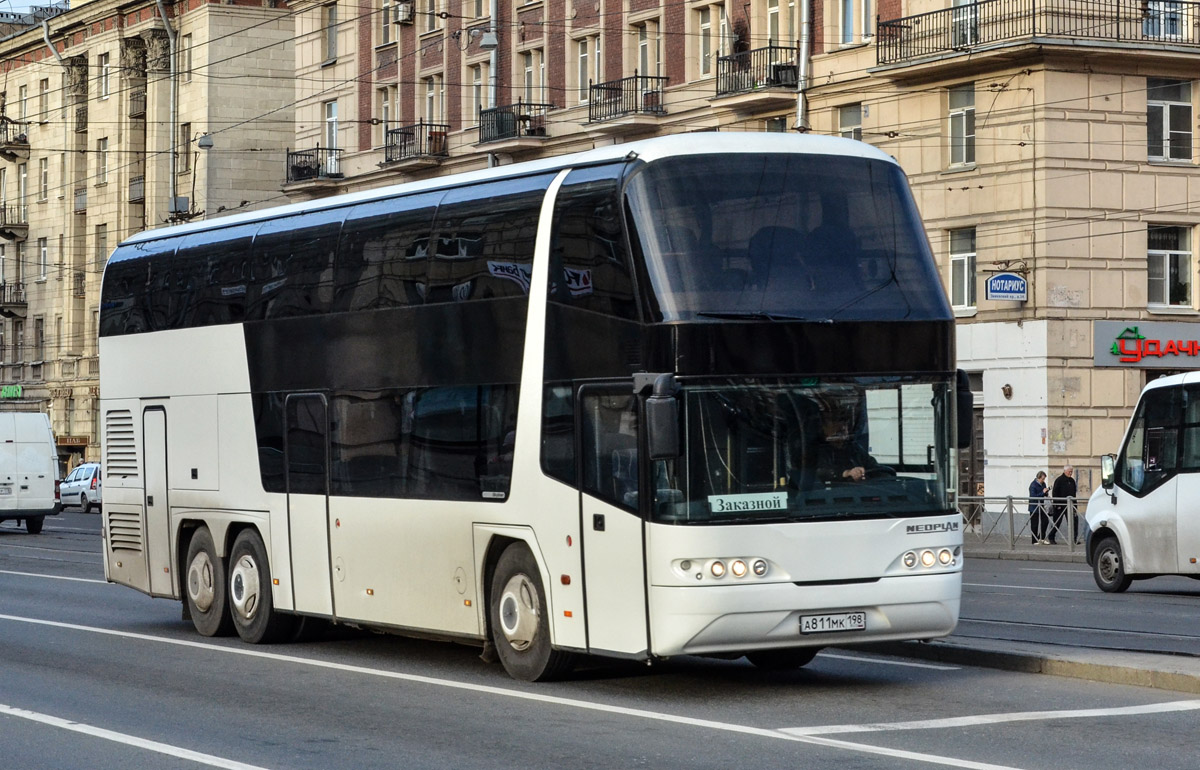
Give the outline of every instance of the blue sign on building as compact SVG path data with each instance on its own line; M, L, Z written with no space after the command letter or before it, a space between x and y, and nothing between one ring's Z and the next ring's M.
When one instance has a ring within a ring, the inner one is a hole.
M1016 273L1006 272L993 275L987 281L985 287L985 297L989 300L1012 301L1027 301L1027 280Z

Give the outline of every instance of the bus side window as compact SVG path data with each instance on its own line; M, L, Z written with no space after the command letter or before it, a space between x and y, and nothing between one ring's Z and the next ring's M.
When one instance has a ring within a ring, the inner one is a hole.
M1184 401L1180 459L1180 470L1187 471L1200 471L1200 385L1192 384L1184 387L1183 397Z
M334 311L349 311L410 306L424 303L428 278L429 248L435 210L443 194L439 191L371 202L354 207L346 217L337 256Z
M637 398L626 389L615 392L583 391L582 410L583 414L582 457L584 491L626 509L637 510L639 485L637 454L638 441Z
M335 209L266 221L255 238L252 251L252 283L246 302L246 320L258 320L318 314L328 311L332 303L333 261L345 209Z

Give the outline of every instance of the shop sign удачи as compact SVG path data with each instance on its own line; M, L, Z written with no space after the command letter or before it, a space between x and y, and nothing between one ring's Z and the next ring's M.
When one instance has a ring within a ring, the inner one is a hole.
M1093 328L1094 352L1094 365L1098 367L1119 367L1175 369L1200 368L1200 323L1125 321L1095 321Z

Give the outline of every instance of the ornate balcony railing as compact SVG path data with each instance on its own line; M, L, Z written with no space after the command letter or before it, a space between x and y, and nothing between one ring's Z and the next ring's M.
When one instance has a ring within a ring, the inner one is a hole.
M129 186L128 199L130 203L144 202L145 198L145 179L144 174L130 177Z
M0 307L26 306L26 299L25 284L18 282L0 282Z
M547 136L546 121L546 113L556 107L552 104L526 103L519 101L515 104L480 110L480 143L527 137L543 137Z
M0 227L23 226L28 226L28 207L25 205L0 203Z
M87 208L87 188L85 187L74 189L74 212L78 214L86 212Z
M75 119L74 130L77 132L86 132L88 127L88 107L85 105L80 105L76 107L75 114Z
M147 93L145 89L137 89L130 92L129 99L129 109L128 116L132 118L144 118L146 114L147 102Z
M668 81L667 77L637 75L635 70L634 76L596 84L589 83L589 122L598 122L634 114L645 113L657 115L665 113L664 89Z
M27 134L28 124L4 118L0 120L0 145L27 145L28 141Z
M343 174L340 169L341 149L324 148L318 147L313 149L292 151L287 152L287 171L286 182L290 183L330 178L342 178Z
M799 86L798 46L784 46L773 45L718 58L716 86L716 96L723 96L749 92L766 88L784 88L795 89Z
M390 163L419 157L448 157L447 136L451 127L447 124L426 123L422 120L416 124L388 130L386 134L385 151L385 162Z
M1191 47L1200 46L1200 3L1175 0L986 0L878 23L877 62L881 65L901 63L976 49L981 46L1023 38L1044 37L1068 37L1074 45L1079 40L1116 41Z

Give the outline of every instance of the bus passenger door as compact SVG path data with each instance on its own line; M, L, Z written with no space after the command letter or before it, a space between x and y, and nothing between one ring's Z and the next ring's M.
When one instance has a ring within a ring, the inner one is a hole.
M167 471L167 437L166 414L163 406L151 406L143 410L143 463L145 483L144 500L147 564L149 572L149 593L154 596L174 596L171 558Z
M322 394L291 394L285 400L285 466L288 507L288 535L294 609L298 612L333 616L333 603L331 583L328 492L328 471L329 461L327 401Z
M614 386L585 386L579 391L580 421L578 457L581 461L581 526L584 567L584 585L587 614L588 648L593 653L643 658L649 649L644 549L644 522L639 514L638 427L638 401L629 382Z

